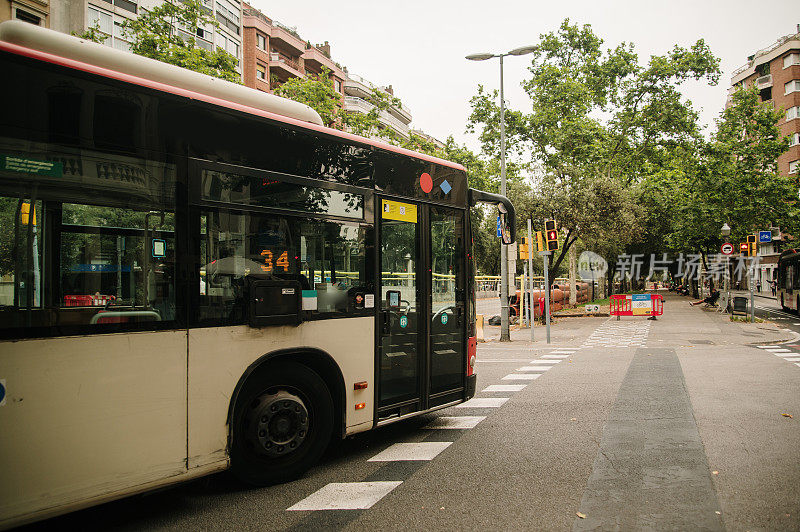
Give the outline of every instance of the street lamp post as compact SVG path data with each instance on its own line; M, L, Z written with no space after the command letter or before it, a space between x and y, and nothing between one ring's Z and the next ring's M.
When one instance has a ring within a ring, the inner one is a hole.
M479 53L467 55L466 60L481 61L496 58L500 58L500 101L501 111L500 115L501 153L501 195L506 196L505 128L504 113L505 115L504 96L503 67L504 57L510 55L520 56L535 52L535 46L526 46L515 49L503 54ZM509 289L508 282L508 246L501 241L501 333L500 342L510 341L508 293Z

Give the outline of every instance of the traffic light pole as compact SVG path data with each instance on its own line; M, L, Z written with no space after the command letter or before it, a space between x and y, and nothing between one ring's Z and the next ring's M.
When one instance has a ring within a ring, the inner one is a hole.
M545 312L546 334L546 340L547 344L550 344L550 301L549 278L549 259L550 251L546 250L540 253L543 257L544 276L545 288Z
M533 291L533 277L532 266L534 245L532 238L532 222L530 218L527 220L528 242L528 271L529 275L528 280L528 298L529 312L530 334L530 340L534 342L534 315L535 317L534 302L532 297Z

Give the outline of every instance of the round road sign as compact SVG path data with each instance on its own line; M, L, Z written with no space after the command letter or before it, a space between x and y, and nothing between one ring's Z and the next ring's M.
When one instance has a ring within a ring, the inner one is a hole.
M732 244L730 243L723 243L721 247L721 252L725 255L730 255L732 254L734 249Z

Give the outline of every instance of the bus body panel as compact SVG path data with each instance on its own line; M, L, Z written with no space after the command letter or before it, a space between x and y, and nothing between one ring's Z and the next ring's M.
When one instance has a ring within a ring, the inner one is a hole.
M245 371L259 358L274 351L303 347L315 348L331 355L343 373L345 389L345 421L348 434L371 429L374 411L373 397L374 387L374 317L359 317L310 321L298 326L255 328L239 326L189 329L189 468L198 467L226 456L228 441L228 413L234 391ZM368 381L368 389L354 390L354 382ZM364 408L355 411L355 404L366 403Z
M0 407L0 427L6 427L0 440L0 463L4 464L3 481L0 487L0 523L13 517L49 508L63 506L183 473L186 469L186 374L187 332L181 330L0 342L0 370L7 392L4 405Z

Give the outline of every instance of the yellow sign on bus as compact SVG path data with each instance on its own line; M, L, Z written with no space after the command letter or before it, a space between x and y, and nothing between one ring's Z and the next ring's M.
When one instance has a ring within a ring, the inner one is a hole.
M382 218L387 219L409 222L413 223L417 223L417 205L383 199L382 202Z

